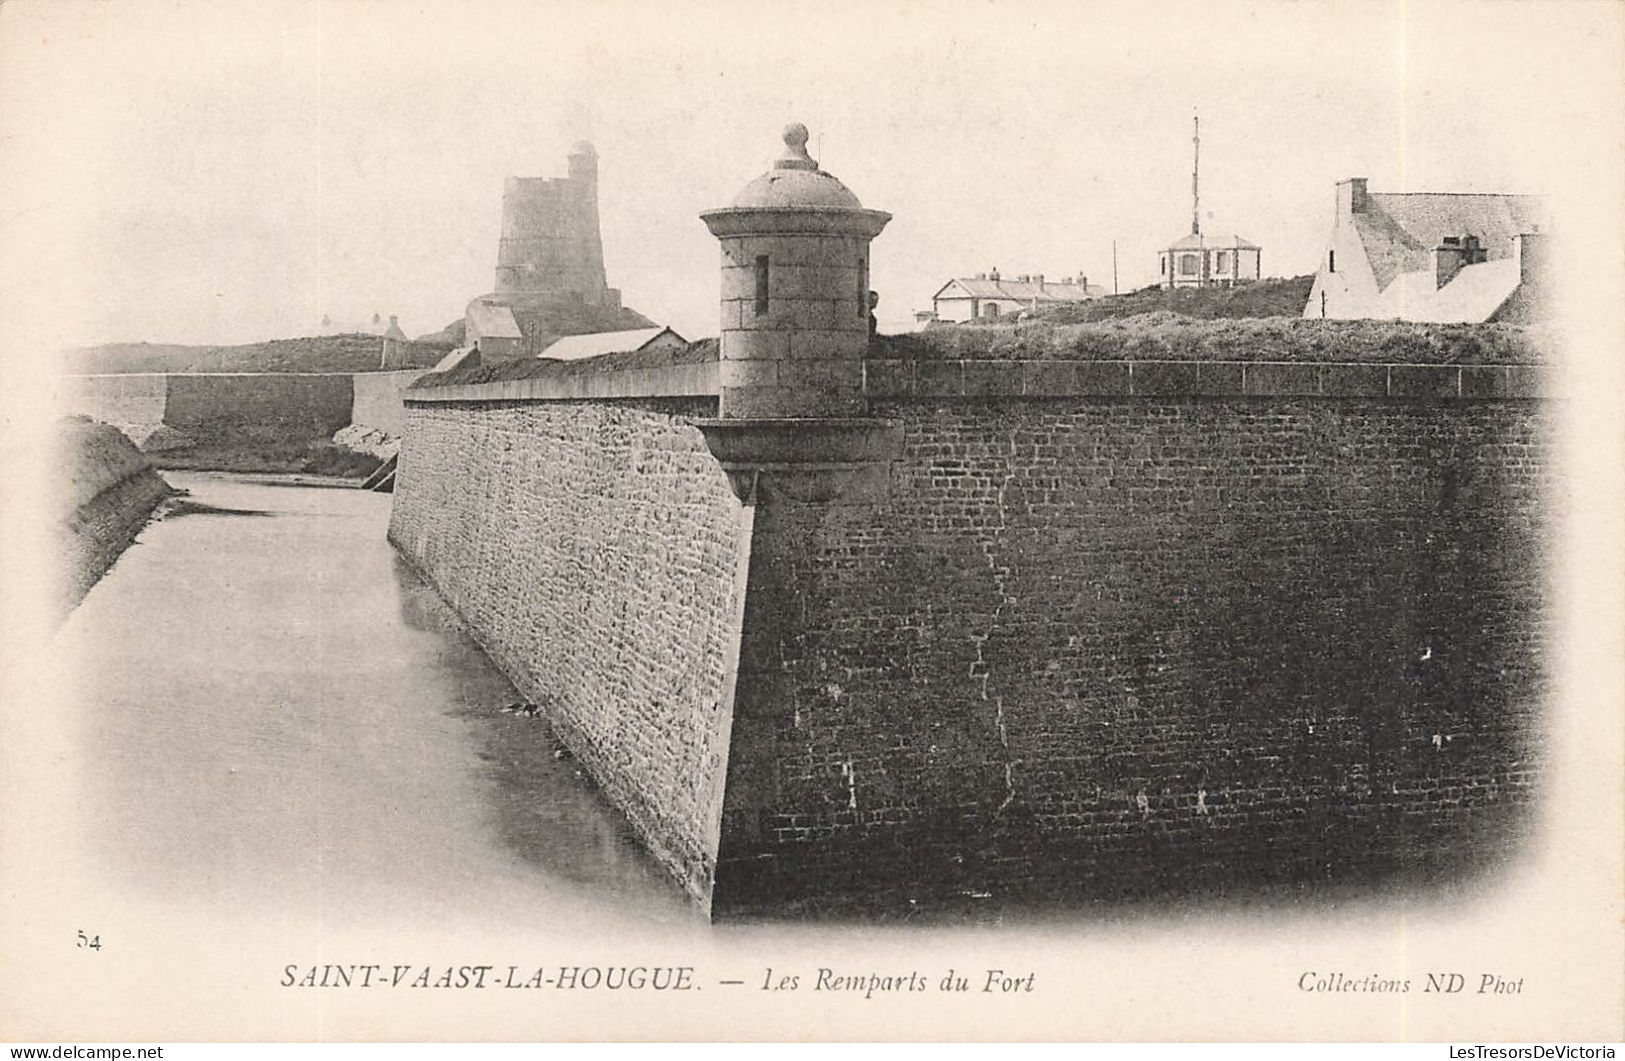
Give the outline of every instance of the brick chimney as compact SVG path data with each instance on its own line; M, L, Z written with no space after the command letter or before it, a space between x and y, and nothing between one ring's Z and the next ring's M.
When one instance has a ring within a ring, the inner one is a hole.
M1514 256L1519 264L1520 285L1527 289L1529 295L1540 296L1545 294L1549 280L1548 237L1542 233L1523 233L1513 237Z
M1434 250L1436 269L1436 289L1441 288L1450 282L1467 262L1470 249L1462 243L1461 237L1447 236Z
M1367 195L1367 178L1361 177L1347 179L1337 183L1337 213L1340 218L1367 211L1368 204Z

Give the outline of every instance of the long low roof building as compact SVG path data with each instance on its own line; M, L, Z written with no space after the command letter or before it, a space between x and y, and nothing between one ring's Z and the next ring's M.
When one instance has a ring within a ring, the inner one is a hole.
M1109 293L1099 285L1089 285L1085 276L1047 281L1042 274L1003 278L996 270L988 274L950 280L933 295L933 310L938 320L959 321L995 316L1024 309L1043 308L1058 304L1081 302L1101 297Z
M577 360L609 354L655 349L684 347L687 341L670 327L647 328L569 336L558 339L538 356L545 359Z

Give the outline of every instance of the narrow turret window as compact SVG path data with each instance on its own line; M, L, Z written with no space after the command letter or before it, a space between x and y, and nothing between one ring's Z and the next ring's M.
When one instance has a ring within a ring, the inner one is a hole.
M1328 272L1335 273L1335 250L1328 250Z
M767 315L769 307L769 255L760 255L755 258L755 313L759 316Z
M869 311L869 300L868 296L869 282L866 259L860 255L857 261L858 270L857 287L857 313L860 320L866 319Z

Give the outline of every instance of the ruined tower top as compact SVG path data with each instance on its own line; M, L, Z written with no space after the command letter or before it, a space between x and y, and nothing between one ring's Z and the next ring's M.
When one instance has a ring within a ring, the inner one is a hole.
M589 184L591 193L596 196L597 170L597 155L594 145L587 141L578 141L571 147L567 160L567 172L569 179Z
M566 178L510 178L505 182L501 231L496 269L496 294L564 296L595 305L612 302L604 268L597 201L597 156L592 144L582 141L570 148Z

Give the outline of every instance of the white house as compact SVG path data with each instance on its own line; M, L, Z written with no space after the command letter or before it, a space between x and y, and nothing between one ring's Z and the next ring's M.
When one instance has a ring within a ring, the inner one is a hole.
M1082 302L1109 294L1105 289L1088 283L1086 276L1047 281L1043 274L1021 275L1014 278L1003 278L995 268L989 273L979 273L973 277L951 279L933 295L933 319L946 322L963 322L978 319L993 319L1016 312L1040 310L1057 305Z
M1194 232L1176 240L1159 253L1159 285L1164 288L1215 286L1229 286L1258 280L1261 275L1261 247L1237 235L1216 236Z
M1449 193L1370 193L1364 177L1338 182L1334 223L1303 315L1307 318L1353 319L1362 318L1440 322L1517 321L1543 316L1546 283L1544 223L1547 215L1541 198L1524 195Z

